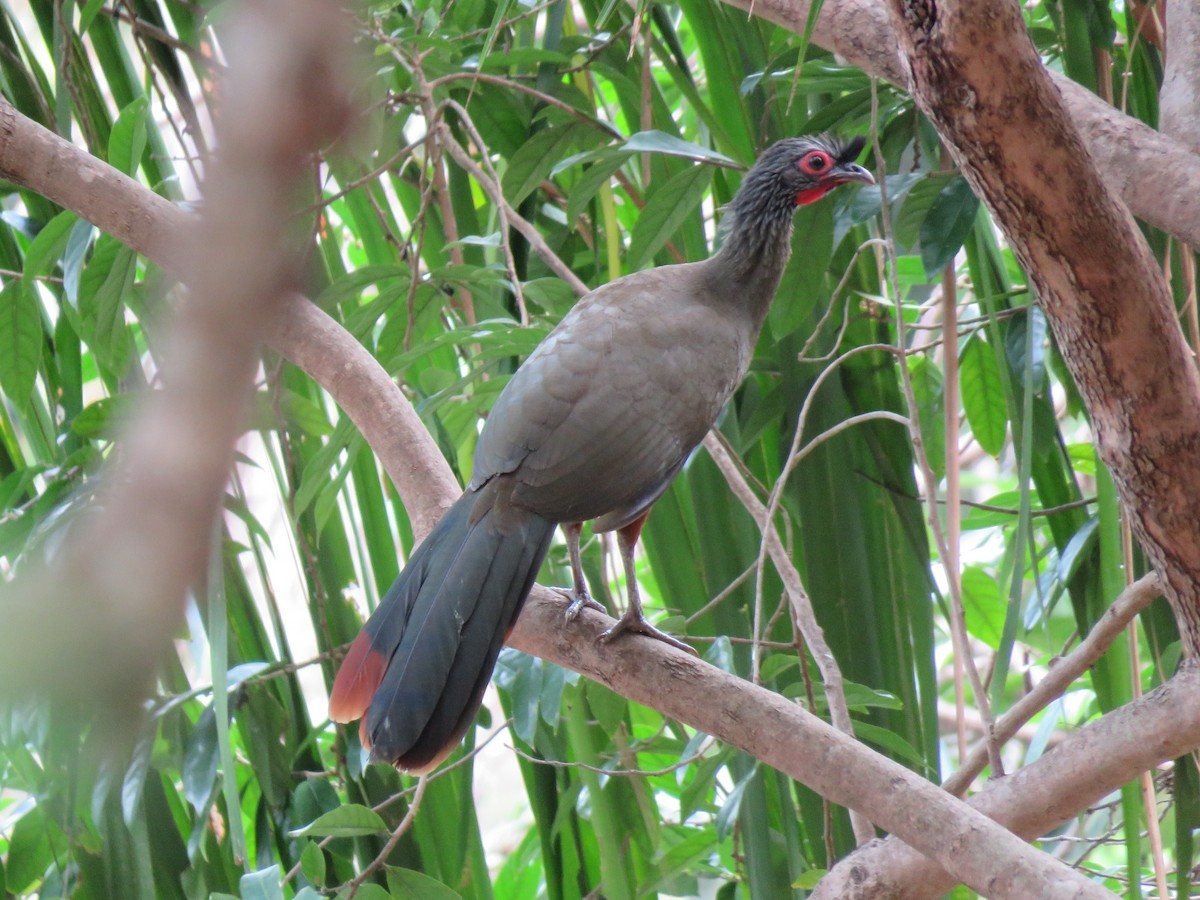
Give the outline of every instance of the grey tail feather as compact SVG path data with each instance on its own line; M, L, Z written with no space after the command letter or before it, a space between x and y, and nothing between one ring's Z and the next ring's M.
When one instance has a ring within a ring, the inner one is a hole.
M477 495L469 490L444 516L414 554L367 625L372 648L388 659L387 669L367 712L366 732L372 745L372 757L411 769L424 769L451 751L473 721L500 650L531 589L550 542L555 524L533 513L511 509L501 518L490 508L475 520Z

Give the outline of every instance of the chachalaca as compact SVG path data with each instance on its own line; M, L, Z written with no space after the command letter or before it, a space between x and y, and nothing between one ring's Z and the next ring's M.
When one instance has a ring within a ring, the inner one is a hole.
M603 637L633 630L690 650L644 619L633 570L633 551L646 516L711 426L748 369L757 337L790 254L793 211L847 182L874 183L868 171L854 162L865 142L820 136L781 140L769 148L745 177L727 212L723 245L710 259L635 272L598 288L581 299L516 372L497 399L476 448L471 482L417 550L349 649L331 692L330 717L340 723L363 717L360 734L373 759L415 771L430 771L455 747L473 721L500 650L532 586L557 524L564 524L575 581L567 618L591 603L579 564L579 523L593 519L594 531L617 531L630 594L627 612Z

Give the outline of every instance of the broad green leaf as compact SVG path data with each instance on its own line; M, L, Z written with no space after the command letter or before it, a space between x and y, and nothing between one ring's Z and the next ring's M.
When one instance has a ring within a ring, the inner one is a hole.
M215 714L211 703L204 710L196 722L184 757L182 769L182 782L185 797L197 812L206 807L215 789L219 755Z
M78 33L83 34L87 32L92 22L96 16L104 6L105 0L88 0L80 15L78 27Z
M8 833L8 850L6 860L6 877L8 890L18 896L25 895L45 873L52 859L49 828L43 810L36 806L21 817Z
M148 102L145 97L139 97L122 110L110 133L108 153L108 163L119 171L131 176L136 174L147 141L147 126Z
M79 287L79 306L82 317L82 337L88 342L103 367L111 374L118 377L122 377L131 358L133 346L125 321L125 302L133 285L136 268L136 253L107 235L101 235L91 259L84 268Z
M122 812L126 825L131 825L140 817L143 793L150 768L150 763L156 732L156 725L151 721L142 730L133 751L131 760L126 770L121 789Z
M753 778L758 777L758 766L754 765L749 770L735 785L728 793L715 819L715 826L718 840L723 841L727 838L737 820L739 809L747 788Z
M27 409L36 379L43 339L40 306L28 282L12 280L0 292L0 388L12 403L22 411Z
M704 161L730 167L740 168L738 163L721 153L657 130L649 130L636 133L629 138L622 147L625 151L658 153L698 161Z
M994 354L979 335L974 335L967 341L960 358L960 375L962 403L973 434L982 449L993 457L998 457L1004 448L1007 426L1007 410L1000 370Z
M905 247L913 248L918 242L922 225L940 194L953 178L958 177L949 173L927 173L909 186L899 213L895 218L893 224L896 240Z
M367 807L357 804L346 804L320 816L315 820L302 828L289 832L292 837L352 837L382 833L388 831L387 825L379 814Z
M801 890L813 890L827 873L827 869L815 868L805 872L792 882L792 887Z
M616 172L630 158L624 153L617 153L609 157L597 160L581 175L571 190L566 209L567 222L575 222L588 204L603 187L610 182Z
M945 470L945 444L942 424L944 420L943 381L941 372L925 356L912 356L907 359L916 402L921 434L929 463L936 477L940 480Z
M532 136L514 155L502 177L502 185L505 198L515 207L521 203L550 173L554 166L576 146L581 143L595 144L599 138L594 130L580 124L570 124L562 126L550 126Z
M676 232L681 224L700 204L712 178L713 171L709 166L697 165L687 169L672 178L648 199L634 227L630 240L630 248L626 261L627 268L633 272L648 263Z
M239 884L242 900L284 900L284 896L281 881L280 865L276 864L242 876Z
M25 254L23 270L24 279L28 282L42 276L52 275L65 251L69 237L80 220L74 212L64 211L54 217L37 234Z
M391 896L410 898L414 900L461 900L461 895L444 884L420 872L409 869L389 866L387 870L388 885Z
M939 192L919 228L922 260L927 276L933 281L946 266L951 264L974 224L979 205L979 201L964 178L960 176L952 180Z
M318 886L324 885L326 873L326 862L324 852L316 842L309 840L305 844L300 856L301 870L307 880Z
M1081 528L1073 535L1060 555L1058 570L1059 580L1065 584L1070 582L1084 561L1089 558L1095 550L1098 540L1099 517L1094 516L1089 518Z
M962 597L967 629L969 633L995 649L999 647L1007 608L1007 603L995 580L981 567L973 565L965 568L961 576Z
M1025 315L1015 315L1010 322L1005 342L1006 355L1011 369L1020 384L1024 384L1026 364L1026 328L1032 328L1032 356L1030 361L1033 389L1035 393L1040 392L1045 382L1046 375L1045 344L1048 333L1047 323L1044 315L1039 307L1031 305L1025 309Z

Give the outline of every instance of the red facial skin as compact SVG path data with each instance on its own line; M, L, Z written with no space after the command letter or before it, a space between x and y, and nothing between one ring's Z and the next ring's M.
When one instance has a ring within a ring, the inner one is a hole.
M798 163L799 168L807 175L818 178L825 172L833 167L834 162L828 154L822 151L816 150L805 155ZM835 178L797 193L795 201L797 206L810 204L819 200L829 191L842 184L847 183L842 179Z

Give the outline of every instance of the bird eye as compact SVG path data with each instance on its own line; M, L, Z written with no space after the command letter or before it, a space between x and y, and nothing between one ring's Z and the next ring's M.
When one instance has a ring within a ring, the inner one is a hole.
M802 172L809 175L819 175L825 172L829 168L832 163L831 157L826 153L822 151L812 151L804 156L800 161L799 166Z

